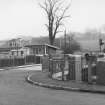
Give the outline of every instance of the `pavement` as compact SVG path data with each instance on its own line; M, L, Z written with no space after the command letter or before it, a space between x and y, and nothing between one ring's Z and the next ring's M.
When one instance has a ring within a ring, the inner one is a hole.
M41 71L42 69L42 64L27 64L29 65L16 66L8 67L4 67L0 68L0 71L7 70L12 70L10 69L14 70L18 69L19 70L24 70L25 67L25 70L34 70Z
M26 79L29 83L43 87L54 89L61 90L72 91L81 92L85 92L96 93L105 94L105 86L98 85L94 84L89 84L82 82L68 81L61 81L53 79L51 79L48 75L48 73L44 72L40 71L42 72L36 72L29 75L28 75Z

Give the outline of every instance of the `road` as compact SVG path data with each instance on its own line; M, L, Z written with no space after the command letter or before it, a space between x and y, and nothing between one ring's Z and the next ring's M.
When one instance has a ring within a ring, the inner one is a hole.
M47 89L47 88L40 87L30 84L25 81L25 77L27 74L27 72L31 73L33 72L37 72L31 70L30 72L27 70L10 70L6 71L0 71L0 105L105 105L105 95L98 94L84 93L76 92L72 92L60 90Z

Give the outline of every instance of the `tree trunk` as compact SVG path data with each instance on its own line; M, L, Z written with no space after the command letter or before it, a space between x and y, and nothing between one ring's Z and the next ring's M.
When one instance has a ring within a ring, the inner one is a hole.
M54 38L49 38L50 44L50 45L54 45Z

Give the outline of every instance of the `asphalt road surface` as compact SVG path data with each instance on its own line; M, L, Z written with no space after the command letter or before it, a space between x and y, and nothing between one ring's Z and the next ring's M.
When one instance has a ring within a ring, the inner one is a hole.
M33 85L30 84L25 81L25 77L29 71L27 70L10 70L6 71L0 71L0 105L105 105L105 95L97 94L85 93L77 92L73 92L60 90L56 90L40 87ZM37 72L31 70L30 73L35 72Z

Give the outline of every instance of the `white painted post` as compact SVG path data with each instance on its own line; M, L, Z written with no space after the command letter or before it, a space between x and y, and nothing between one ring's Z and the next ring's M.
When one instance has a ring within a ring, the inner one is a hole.
M79 82L82 80L81 75L82 71L82 67L81 56L79 55L75 55L75 73L76 81Z
M45 56L46 54L46 46L45 44L44 50Z

